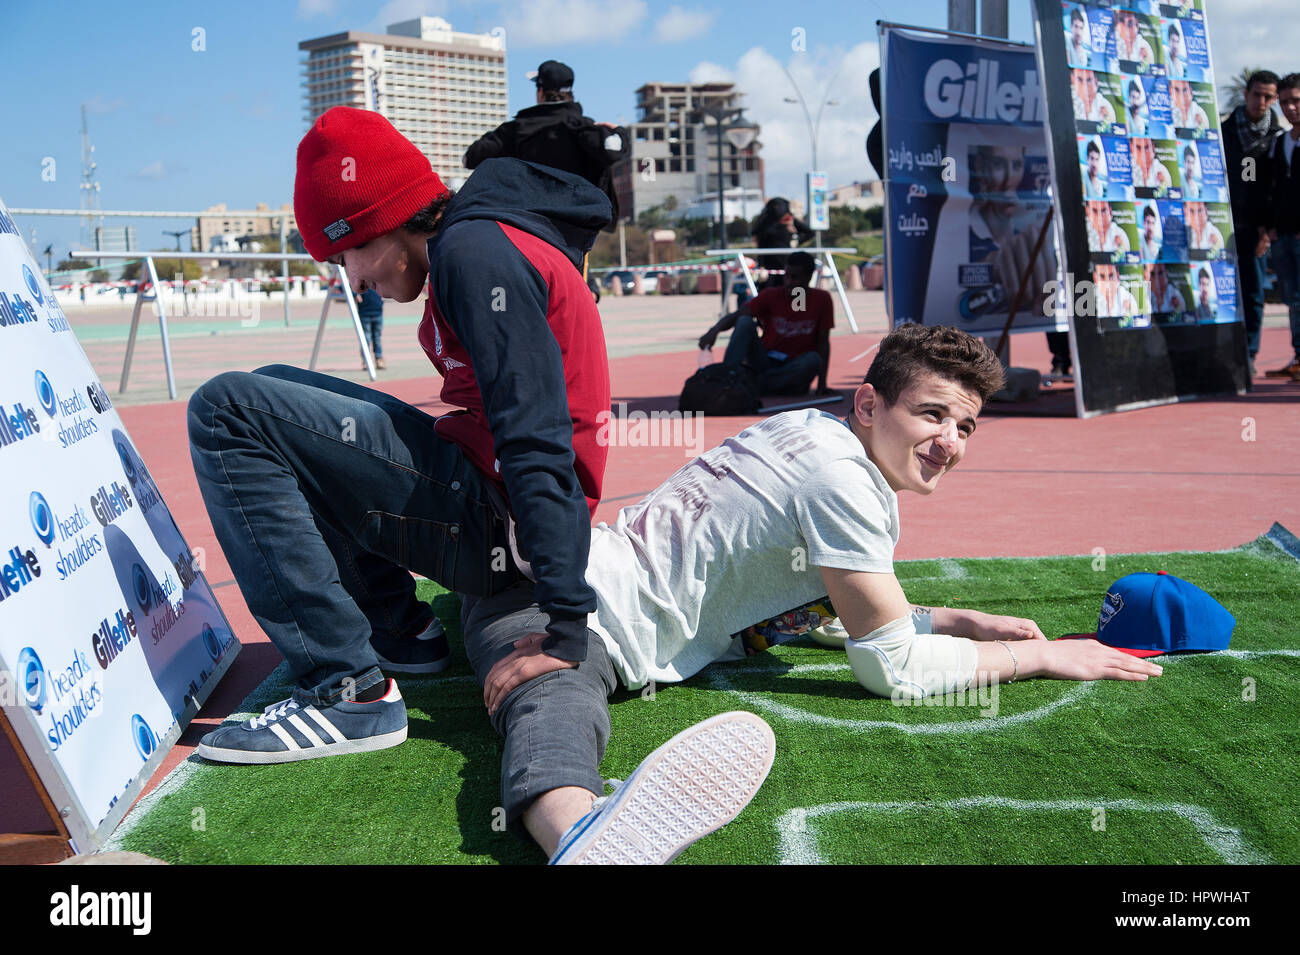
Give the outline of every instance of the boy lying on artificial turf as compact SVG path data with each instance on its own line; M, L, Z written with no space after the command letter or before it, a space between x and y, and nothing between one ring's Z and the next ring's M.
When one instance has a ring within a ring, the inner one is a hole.
M856 679L873 694L909 698L964 690L976 680L1007 681L1029 677L1145 680L1162 668L1093 641L1048 642L1034 621L967 610L911 607L891 569L899 531L896 492L932 493L941 476L960 462L984 401L1004 382L1000 364L983 343L956 329L910 325L887 335L845 421L815 410L792 411L754 425L689 463L639 503L623 509L613 528L601 523L592 533L587 579L599 597L586 660L576 664L547 655L540 649L539 612L528 581L490 598L461 598L466 649L481 683L493 724L505 737L501 790L508 819L521 823L555 862L666 861L721 823L708 814L719 804L731 803L730 819L750 800L763 776L736 772L724 753L688 741L696 726L651 755L614 794L592 807L604 785L597 771L610 730L606 699L619 680L628 687L686 679L713 661L745 654L747 647L732 635L759 621L828 595L849 635L846 651ZM693 802L703 807L704 823L691 821Z

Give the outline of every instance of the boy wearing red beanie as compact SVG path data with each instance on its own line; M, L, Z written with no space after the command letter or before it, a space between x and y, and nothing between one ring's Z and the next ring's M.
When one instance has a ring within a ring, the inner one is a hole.
M584 579L592 514L599 500L607 449L597 441L596 415L610 408L608 368L600 318L578 270L598 231L610 218L609 200L577 175L511 159L489 160L453 198L423 155L379 114L337 106L321 116L299 145L294 209L305 246L315 259L344 265L355 292L369 287L396 301L412 302L429 283L419 340L444 380L441 398L461 409L436 419L385 394L346 381L282 365L219 375L194 392L188 410L192 457L209 516L251 612L283 655L297 684L293 696L252 720L207 734L198 754L225 762L270 763L386 748L406 739L406 708L387 672L436 673L450 662L442 626L415 596L411 570L462 593L488 597L513 585L533 589L540 608L527 649L503 652L529 679L553 671L577 680L588 652L587 614L595 609L595 594Z

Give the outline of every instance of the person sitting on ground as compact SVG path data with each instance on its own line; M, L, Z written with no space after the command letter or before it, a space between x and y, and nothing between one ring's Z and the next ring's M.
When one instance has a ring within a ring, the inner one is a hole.
M577 665L540 654L529 626L537 608L528 580L494 597L461 601L466 649L494 726L505 738L501 783L503 804L512 827L519 822L556 863L608 857L613 845L640 861L658 861L709 830L698 827L680 837L650 801L635 802L622 790L595 806L604 785L597 770L611 731L606 698L620 682L629 689L687 679L715 661L741 658L758 649L744 632L757 622L829 597L848 635L845 652L855 677L871 694L901 700L966 691L977 684L1031 678L1144 680L1161 673L1161 667L1092 640L1048 641L1034 620L961 609L911 607L894 573L893 552L900 533L898 495L905 490L928 496L963 458L985 401L1004 384L1001 365L990 349L964 331L946 327L906 325L886 336L846 419L808 408L764 419L685 465L639 503L623 508L614 524L593 528L587 579L598 595L588 658ZM673 782L718 799L748 800L753 787L728 778L721 768L683 750ZM636 777L642 787L666 771L642 764ZM643 841L630 846L621 834L631 830ZM792 568L791 554L806 554L806 564Z
M805 395L814 378L818 379L817 395L831 394L827 381L830 350L829 335L834 323L833 299L828 292L810 287L817 264L807 252L794 252L785 261L785 281L782 287L765 289L738 309L718 320L699 340L700 349L711 349L721 331L733 329L724 358L725 364L746 365L756 373L763 395Z

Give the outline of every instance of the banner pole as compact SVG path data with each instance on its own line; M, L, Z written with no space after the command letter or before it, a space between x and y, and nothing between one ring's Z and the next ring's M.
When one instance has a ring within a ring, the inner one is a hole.
M995 353L1000 356L1007 342L1008 336L1029 279L1039 255L1054 214L1054 207L1049 207L1032 252L1026 270L1022 275L1016 294L1011 303L1007 320L1003 328Z

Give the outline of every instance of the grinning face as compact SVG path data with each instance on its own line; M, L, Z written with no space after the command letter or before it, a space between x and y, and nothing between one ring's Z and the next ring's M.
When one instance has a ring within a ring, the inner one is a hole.
M887 405L871 384L860 385L855 397L853 423L855 432L863 442L869 456L893 490L930 494L936 489L940 478L959 463L964 456L967 441L974 432L982 403L978 396L954 381L932 373L923 373L903 390L894 405Z
M420 295L428 275L427 253L425 249L425 237L399 228L332 257L329 262L343 265L354 293L359 294L367 288L373 288L384 298L400 302L412 302Z

